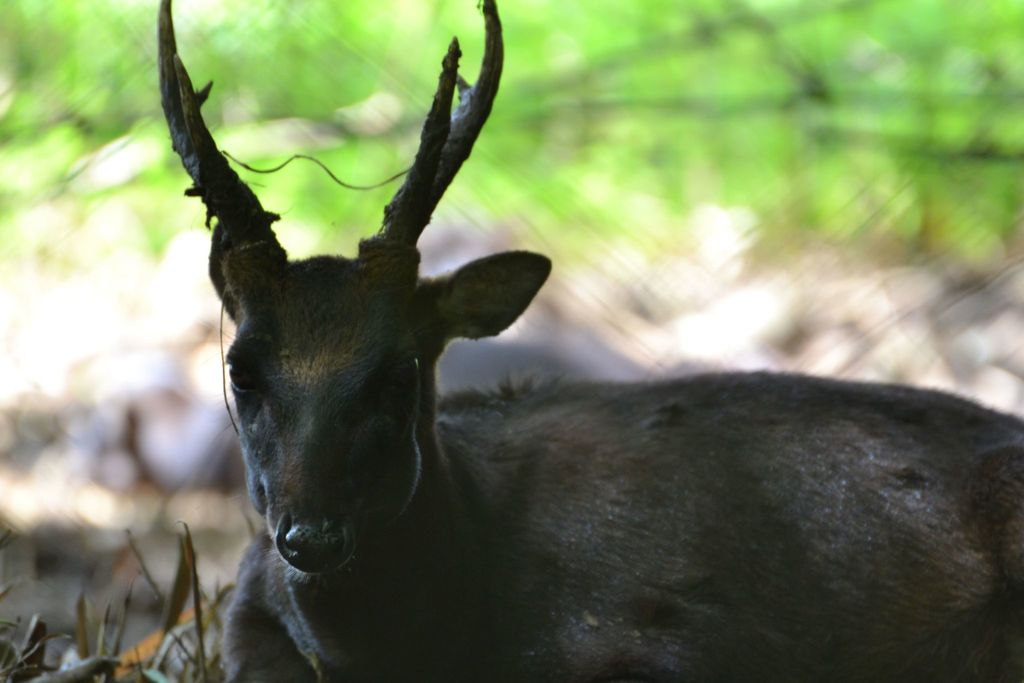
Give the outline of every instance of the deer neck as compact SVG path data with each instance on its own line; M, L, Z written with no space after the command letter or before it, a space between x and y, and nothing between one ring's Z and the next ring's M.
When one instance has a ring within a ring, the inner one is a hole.
M436 427L437 407L436 374L433 362L420 369L420 404L416 427L416 438L421 460L420 480L409 506L402 516L405 522L415 528L415 532L429 537L437 533L450 541L459 529L462 507L450 462L439 440Z
M427 569L422 563L438 563L437 571L451 572L460 561L468 544L464 504L460 496L455 474L438 437L435 423L437 402L433 364L427 364L420 376L421 398L416 427L416 439L421 461L419 480L416 490L404 511L395 520L378 529L367 530L368 542L355 560L374 567L374 571L382 571L384 566L409 566L408 558L416 557L417 573Z

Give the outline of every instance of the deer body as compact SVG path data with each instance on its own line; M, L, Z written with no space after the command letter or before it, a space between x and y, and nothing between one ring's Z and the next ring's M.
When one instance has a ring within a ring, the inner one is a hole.
M1001 547L1007 529L1020 527L1019 499L1024 487L1024 426L1018 420L942 394L893 386L841 383L793 375L704 375L660 384L544 386L512 396L464 394L442 403L437 423L440 449L424 462L423 509L414 498L405 518L354 557L349 568L313 581L293 578L266 538L256 542L247 558L230 622L239 630L228 638L240 665L236 681L315 680L300 651L313 652L329 674L327 680L648 681L1015 681L1020 679L1020 534ZM268 641L251 635L248 622L275 622L273 633L304 676L282 672L279 656L260 663Z
M504 53L495 1L482 0L487 39L479 81L472 87L458 76L459 44L450 45L414 163L386 211L380 234L361 243L357 256L290 261L270 228L275 220L219 153L199 111L210 87L196 91L177 53L169 0L162 0L159 31L161 95L174 146L215 223L209 275L238 331L227 356L251 501L267 523L243 561L228 618L224 661L231 683L407 681L708 681L1019 681L1024 674L1024 517L1024 423L947 395L895 386L846 383L788 375L720 374L646 384L550 384L489 394L461 394L438 402L433 372L448 340L496 336L521 314L549 274L550 261L529 252L507 252L474 261L441 278L421 279L416 241L482 129L497 90Z

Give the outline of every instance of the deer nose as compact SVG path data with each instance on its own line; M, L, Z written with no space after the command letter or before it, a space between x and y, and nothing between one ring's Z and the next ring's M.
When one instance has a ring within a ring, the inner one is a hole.
M350 558L354 544L354 535L350 524L335 524L325 520L317 522L305 520L294 520L290 514L285 513L280 518L275 535L275 543L279 553L294 568L307 573L322 573L339 567Z

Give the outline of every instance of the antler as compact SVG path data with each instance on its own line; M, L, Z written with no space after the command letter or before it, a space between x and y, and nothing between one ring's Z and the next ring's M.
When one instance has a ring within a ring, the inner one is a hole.
M438 87L422 130L419 149L405 181L386 208L382 234L388 238L414 245L430 220L431 214L463 163L469 156L473 146L489 115L498 89L503 62L503 47L500 22L495 0L484 0L482 9L485 20L485 48L479 79L475 86L470 86L456 73L461 53L457 39L453 40L443 61ZM456 84L459 89L459 105L449 117Z
M173 146L194 184L185 194L200 196L207 208L207 226L212 216L218 218L219 242L214 249L225 250L245 243L264 242L278 243L270 225L280 217L263 209L255 195L230 167L226 159L219 151L201 116L200 107L209 95L212 82L198 92L194 90L188 74L177 53L171 10L171 0L162 0L159 15L159 67L162 107L170 130Z

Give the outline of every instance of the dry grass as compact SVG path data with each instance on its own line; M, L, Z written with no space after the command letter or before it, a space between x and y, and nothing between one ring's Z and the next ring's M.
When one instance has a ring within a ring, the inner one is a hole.
M107 604L101 616L84 595L77 601L74 633L49 633L44 621L36 614L24 622L0 621L0 680L13 682L34 681L42 683L219 683L224 679L220 669L224 604L233 586L220 587L208 596L200 587L196 553L189 528L183 524L175 578L165 591L155 584L145 562L132 543L142 569L141 574L162 604L161 627L139 642L125 646L123 639L133 593L130 589L120 605ZM63 654L54 661L47 657L47 646L56 642L66 647ZM0 535L0 550L11 542L14 533L7 531ZM0 586L0 602L6 597L13 586Z

